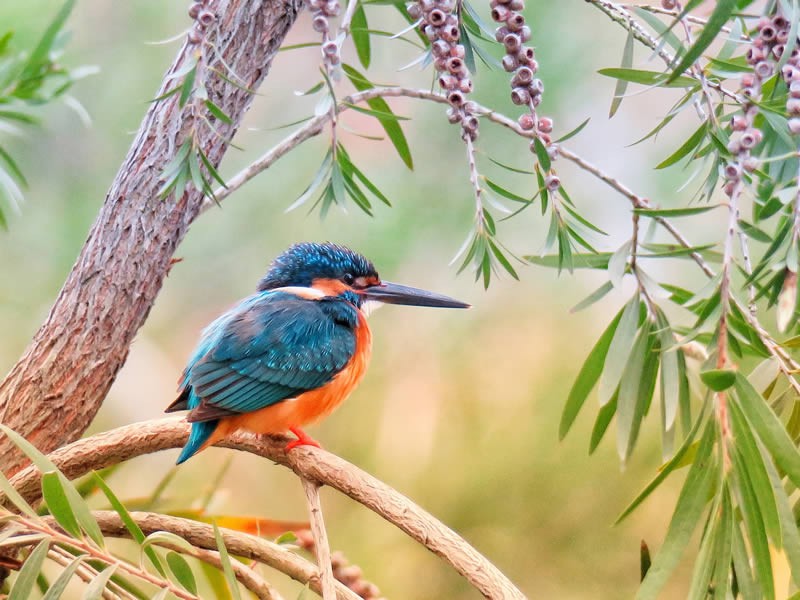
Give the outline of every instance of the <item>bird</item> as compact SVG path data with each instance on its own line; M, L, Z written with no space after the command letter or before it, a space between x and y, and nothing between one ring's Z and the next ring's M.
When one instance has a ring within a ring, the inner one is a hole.
M360 254L344 246L332 243L303 242L293 245L276 258L258 284L257 291L220 316L205 329L179 380L178 397L164 412L188 410L187 420L191 425L190 436L177 461L178 465L204 449L240 430L258 434L277 434L290 431L297 437L284 446L287 452L300 445L320 446L301 428L325 418L346 399L363 378L371 355L372 335L364 310L369 302L427 307L470 308L469 304L433 292L381 280L372 262Z

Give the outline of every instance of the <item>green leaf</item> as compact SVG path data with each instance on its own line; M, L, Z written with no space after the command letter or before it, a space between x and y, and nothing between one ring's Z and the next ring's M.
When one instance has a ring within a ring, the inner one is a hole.
M735 384L735 397L739 401L742 411L753 429L769 451L778 465L784 471L795 486L800 486L800 455L794 443L788 434L783 424L768 404L743 375L737 373Z
M233 123L232 119L217 105L209 99L206 99L204 103L209 112L213 115L219 120L229 125Z
M19 79L22 80L37 78L43 63L48 62L48 58L51 50L61 30L72 11L75 4L75 0L67 0L50 23L26 62L22 68Z
M733 530L733 540L732 555L735 574L741 597L745 600L759 600L761 595L754 580L750 565L750 556L745 544L739 524L735 522Z
M58 600L64 592L72 579L77 569L85 559L87 555L82 555L77 557L63 570L44 595L42 600Z
M700 379L712 390L717 392L721 392L726 390L734 385L736 378L736 372L728 370L717 369L700 372Z
M593 454L596 449L603 438L607 430L610 423L616 412L617 406L617 394L616 391L614 395L608 403L601 407L596 418L590 437L589 454Z
M683 77L684 72L690 68L715 39L736 8L736 0L718 0L714 5L714 10L695 41L674 69L668 80L671 83Z
M606 359L603 373L601 377L598 396L600 405L604 406L611 398L619 383L631 352L638 327L640 308L640 301L637 293L625 306L622 316L611 343Z
M224 542L223 537L215 522L213 524L216 544L220 555L220 560L222 564L223 572L225 576L232 594L235 600L241 600L239 588L231 564L230 558Z
M186 75L181 86L181 91L179 99L179 107L184 107L194 90L194 86L197 70L196 63Z
M71 535L78 538L82 537L82 533L76 517L66 497L65 490L59 477L59 473L50 471L44 474L42 478L42 494L50 513L64 530Z
M399 124L396 119L377 118L401 158L408 168L413 170L413 161L407 140ZM363 91L375 87L365 77L350 65L344 64L342 66L343 70L355 88L359 91ZM393 114L393 112L386 101L382 98L374 98L366 102L373 110Z
M543 171L549 171L551 167L551 160L548 153L546 148L540 138L538 136L533 138L534 148L535 152L540 165Z
M19 573L12 586L9 594L7 600L30 600L36 580L41 571L49 549L49 538L41 541L31 553L25 561Z
M651 335L653 323L647 318L638 334L620 382L617 412L617 450L621 461L625 463L630 456L638 438L640 426L651 400L658 370L658 353L654 346L658 336Z
M556 140L555 143L561 143L570 139L579 134L586 126L589 122L591 118L587 118L579 125L575 128Z
M353 103L343 102L344 105L355 111L372 116L378 119L401 121L406 120L410 120L410 118L405 116L397 115L391 112L381 111L364 108Z
M651 86L676 88L693 87L699 84L693 78L682 76L672 80L668 80L668 75L664 73L651 71L632 69L610 68L599 69L598 73L605 76L630 82Z
M586 401L588 396L600 377L612 339L623 313L624 309L619 311L591 350L582 367L571 389L563 411L559 427L559 440L563 440Z
M765 460L764 464L766 468L775 498L782 536L783 548L791 568L792 578L797 585L800 580L800 534L785 490L780 476L770 460Z
M697 207L676 208L672 209L640 208L634 209L634 213L642 216L651 217L666 217L670 218L686 216L692 216L710 211L721 206L720 204L715 204L713 205L709 205Z
M663 169L676 163L698 147L705 138L708 125L705 121L676 151L656 166L656 169Z
M715 421L709 420L696 455L683 486L664 541L646 577L636 595L637 600L642 600L656 597L677 565L704 511L709 493L717 475L713 466L712 450L715 436Z
M185 589L192 594L197 594L197 584L191 568L189 564L183 556L173 551L169 551L166 556L166 561L171 571L180 585Z
M369 27L363 4L359 2L352 17L351 35L360 62L365 69L369 68L371 60L371 49Z
M5 497L9 501L18 509L23 513L34 519L38 519L37 513L10 483L3 473L0 470L0 491Z
M681 350L673 348L675 341L669 323L661 310L657 310L656 316L660 347L661 374L660 381L660 391L662 406L662 431L672 430L677 416L680 398L681 380L681 374L678 362L678 354Z
M659 38L663 38L666 43L672 47L675 52L679 55L685 51L685 47L675 33L671 31L671 28L666 26L658 17L646 9L636 6L630 8L631 10L651 27L655 31Z
M489 188L496 193L510 200L521 203L527 204L533 201L531 199L525 198L507 190L501 186L484 177L484 181Z
M86 588L82 600L101 600L106 587L110 579L114 575L117 565L110 565L101 572L95 577L91 581Z
M621 61L621 68L626 69L631 69L633 62L634 40L632 26L628 31ZM609 112L609 118L613 118L619 107L626 92L629 82L623 79L618 79L615 88L614 95Z
M570 309L570 312L573 313L581 311L595 303L607 295L611 291L615 288L610 281L607 281L583 300Z
M114 511L116 511L134 541L141 546L144 542L146 537L139 526L133 519L127 509L97 472L92 472L97 485L105 495ZM143 550L145 554L162 577L167 576L154 549L147 545Z
M582 253L580 254L573 254L573 268L578 269L586 268L606 270L612 253ZM562 266L559 261L559 255L546 255L542 256L532 255L526 255L522 258L535 265L560 269Z

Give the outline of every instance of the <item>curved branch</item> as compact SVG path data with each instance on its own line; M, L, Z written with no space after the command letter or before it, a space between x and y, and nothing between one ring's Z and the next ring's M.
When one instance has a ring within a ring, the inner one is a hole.
M282 437L258 437L236 434L218 445L265 457L293 470L298 476L330 486L369 508L442 558L486 597L520 600L526 598L505 575L457 534L407 498L384 483L331 453L308 446L298 447L287 454L284 449L287 439ZM181 416L132 424L77 441L52 453L48 456L68 478L73 479L94 470L157 451L182 447L188 438L189 426ZM11 483L29 502L40 499L40 472L33 465L17 474Z

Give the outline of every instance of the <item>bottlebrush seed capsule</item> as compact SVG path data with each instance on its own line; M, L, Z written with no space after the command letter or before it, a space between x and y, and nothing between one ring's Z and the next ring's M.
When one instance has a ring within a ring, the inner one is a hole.
M724 185L723 189L724 193L729 196L732 196L736 190L737 182L733 181L729 181Z
M503 5L498 5L491 10L491 15L492 19L496 22L505 22L507 19L510 13L509 9Z
M204 5L200 2L194 2L189 8L188 12L190 19L196 19Z
M427 13L435 7L435 3L434 0L420 0L420 6L423 12Z
M473 101L467 100L462 104L462 110L467 114L474 114L477 110L477 103Z
M762 49L751 46L748 50L746 56L747 62L752 65L764 59L764 54Z
M201 10L197 17L197 21L204 27L207 27L215 21L216 17L214 13L208 10Z
M541 79L535 78L537 79L533 79L529 85L529 89L531 93L537 95L541 95L544 91L544 84Z
M450 48L450 56L459 58L464 60L465 54L465 49L463 45L459 44Z
M530 40L531 36L531 30L529 26L525 25L520 29L519 34L522 40L522 42L526 42Z
M772 49L773 56L774 56L776 60L780 60L783 55L785 51L785 44L776 44Z
M792 115L800 115L800 99L796 98L790 98L786 104L787 111Z
M418 2L413 2L407 5L407 9L409 16L413 19L419 19L422 15L422 10Z
M760 37L756 37L752 42L753 46L760 48L764 48L765 44L766 44L764 40Z
M531 131L534 127L534 119L532 115L528 113L525 113L518 118L518 122L521 128L526 131Z
M443 40L437 40L431 44L431 48L432 52L435 57L440 57L448 55L450 52L450 45Z
M457 78L451 75L444 74L439 77L439 83L440 87L446 90L453 90L457 88L459 83Z
M750 130L743 133L740 139L740 143L742 148L749 150L753 148L757 145L757 139L755 134L754 136L754 130Z
M524 9L525 5L523 0L510 0L509 4L509 8L512 10L516 11L520 11Z
M752 157L747 157L743 163L743 169L749 173L753 172L758 166L758 162L759 162L756 158Z
M442 38L446 40L454 43L458 41L460 37L460 32L458 26L447 26L442 28Z
M463 119L462 124L463 128L469 131L477 131L479 124L477 117L470 115Z
M324 56L332 57L338 54L338 46L335 41L326 41L322 46L322 52Z
M781 72L783 79L790 82L796 79L796 75L795 68L791 65L787 64L782 67Z
M503 39L503 43L508 53L516 53L519 49L521 47L522 41L519 35L510 33Z
M525 20L524 16L519 13L514 12L510 15L506 21L507 25L510 30L515 32L520 30L525 24Z
M451 13L455 5L452 0L437 0L437 6L446 13Z
M800 98L800 80L796 79L792 80L789 86L789 90L792 97L796 98Z
M522 65L517 71L513 79L518 83L512 83L512 85L519 86L525 86L529 84L533 81L533 74L532 70L528 67Z
M495 37L497 42L502 43L506 35L508 35L510 31L506 26L502 26L497 28L495 32Z
M459 91L451 91L447 97L448 101L452 106L456 107L460 107L464 102L464 95Z
M735 131L742 131L746 130L748 125L747 120L744 116L740 115L734 115L731 120L731 128Z
M532 47L524 46L517 56L519 62L523 63L528 64L535 59L535 52Z
M509 72L513 72L517 67L519 63L516 57L507 54L503 57L502 61L502 65L505 71Z
M547 133L551 133L553 128L553 122L551 118L547 117L543 117L539 119L538 128L540 132Z
M741 168L738 164L734 163L730 163L725 166L724 170L724 174L727 179L731 180L738 179L741 175Z
M470 78L464 78L459 81L459 90L467 95L473 91L473 84Z
M757 23L757 27L758 31L762 31L764 27L769 26L772 24L772 20L768 17L764 16L761 16L758 21Z
M784 44L788 42L789 36L789 32L786 30L779 30L776 35L776 42L780 44Z
M203 37L203 33L195 27L188 32L187 37L189 43L194 44L198 44L202 41Z
M800 118L796 117L789 119L788 124L790 132L794 135L800 134Z
M558 190L561 186L560 179L557 175L553 174L549 174L545 180L545 184L547 188L550 192L554 192Z
M322 33L329 31L329 23L327 17L323 15L319 14L313 18L312 23L312 28L316 31Z
M788 30L789 26L789 21L782 15L777 15L772 19L772 23L776 30L780 31L781 30Z
M445 23L446 17L445 13L441 10L437 8L430 11L427 18L429 23L435 27L441 26Z
M754 70L757 76L763 79L767 79L771 74L772 76L773 69L772 65L768 61L762 60L755 65Z
M529 91L525 88L521 87L517 87L512 90L511 95L512 102L517 105L527 105L531 98Z
M741 151L742 147L739 138L731 138L728 143L727 146L728 151L732 154L737 154Z
M442 71L446 71L446 59L443 57L437 57L434 62L434 66L435 70L440 72Z
M457 57L449 57L446 61L447 70L454 74L460 72L464 66L463 60Z
M538 107L542 100L542 95L536 95L531 97L531 103L534 107Z
M770 42L775 40L777 33L773 25L766 25L760 32L760 38L766 42Z
M662 0L661 5L665 10L674 10L676 7L676 0Z
M451 107L447 109L447 116L449 123L454 124L460 122L462 118L462 115L460 111Z
M439 32L437 28L431 25L426 25L423 31L424 35L428 38L428 40L432 42L436 40L439 36Z

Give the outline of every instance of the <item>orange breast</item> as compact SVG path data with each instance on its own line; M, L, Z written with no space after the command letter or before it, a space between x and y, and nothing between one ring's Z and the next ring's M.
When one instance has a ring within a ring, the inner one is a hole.
M289 399L256 411L222 419L214 433L204 446L208 446L237 430L244 430L261 434L281 433L286 431L291 427L300 427L318 421L327 416L347 398L364 376L371 354L372 336L364 315L358 310L358 323L355 329L356 339L356 352L347 365L330 382L319 388L304 393L293 399Z

